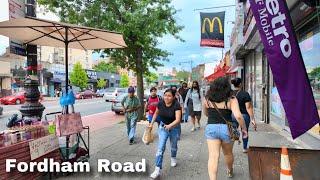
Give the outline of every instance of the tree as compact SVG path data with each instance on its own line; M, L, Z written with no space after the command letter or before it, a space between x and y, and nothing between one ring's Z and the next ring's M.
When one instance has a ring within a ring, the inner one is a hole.
M79 62L78 62L74 65L72 73L70 75L70 80L71 84L76 86L80 88L82 90L87 87L88 83L88 78L87 74L83 68L82 67L81 63Z
M318 80L319 78L320 80L320 67L318 67L314 69L309 73L309 76Z
M187 81L190 75L190 72L186 71L179 71L178 73L177 71L176 78L179 80Z
M125 88L123 87L128 87L129 85L129 78L127 74L123 74L122 76L121 74L120 83L120 87Z
M155 73L149 72L151 73L146 74L145 77L146 80L148 84L150 84L157 81L158 79L158 75Z
M97 87L100 89L104 88L106 85L106 80L104 79L99 79L97 83Z
M163 65L160 61L168 61L169 52L158 48L160 38L167 34L171 34L175 38L183 41L178 34L184 27L178 25L174 16L178 12L171 4L171 0L114 0L110 1L104 0L75 0L74 3L70 3L70 0L38 0L38 3L45 6L49 10L59 15L61 21L83 25L98 28L111 30L123 33L127 48L123 49L118 49L104 50L104 53L108 54L114 61L118 65L122 68L126 68L135 72L137 76L138 97L143 105L143 95L144 97L143 86L143 74L149 72L149 68L156 68ZM141 108L139 114L141 118L143 113Z
M96 65L95 65L93 69L98 72L106 72L115 73L117 72L117 68L114 64L110 63L108 63L101 61L103 62L100 62Z

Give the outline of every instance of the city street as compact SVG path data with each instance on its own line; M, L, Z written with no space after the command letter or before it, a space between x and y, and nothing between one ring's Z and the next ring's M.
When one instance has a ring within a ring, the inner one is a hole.
M106 102L101 98L93 98L95 99L91 99L77 100L75 106L75 111L80 112L82 116L86 116L90 115L104 112L111 111L111 102ZM2 117L1 115L0 118L0 131L6 129L6 123L9 117L13 115L14 114L18 114L20 118L21 117L21 113L20 113L19 109L21 105L0 105L4 108ZM61 107L58 100L45 100L45 101L41 103L44 105L46 109L44 111L43 116L47 113L59 111L61 111ZM54 116L50 116L52 117L47 117L50 118L54 118Z

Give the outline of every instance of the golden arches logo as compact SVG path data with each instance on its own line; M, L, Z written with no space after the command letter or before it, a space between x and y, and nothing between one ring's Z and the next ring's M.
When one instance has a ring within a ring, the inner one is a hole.
M219 17L214 17L211 21L209 18L205 18L203 21L202 28L202 33L205 33L206 22L210 23L209 24L209 29L210 33L212 33L214 29L215 21L217 20L219 28L219 33L223 34L221 33L223 33L222 23Z

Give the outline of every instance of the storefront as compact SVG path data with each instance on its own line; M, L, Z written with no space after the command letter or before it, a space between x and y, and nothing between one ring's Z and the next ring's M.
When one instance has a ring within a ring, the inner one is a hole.
M258 33L255 26L255 20L252 18L250 24L246 18L244 26L246 30L244 33L244 49L246 50L239 53L244 55L236 58L243 58L244 74L242 77L244 80L244 89L249 92L252 97L253 103L258 117L262 114L262 121L274 123L285 129L289 130L285 112L280 99L276 85L273 80L273 77L263 50ZM290 7L290 12L304 61L317 106L320 113L320 61L319 57L320 47L320 13L317 14L315 7L310 6L300 1L296 1L296 3L291 3ZM319 127L318 125L309 131L309 134L320 138L319 133ZM247 14L247 18L250 17L250 6L245 14Z

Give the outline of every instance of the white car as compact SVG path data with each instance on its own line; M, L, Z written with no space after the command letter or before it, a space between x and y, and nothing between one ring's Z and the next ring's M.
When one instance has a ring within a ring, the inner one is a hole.
M107 89L106 89L104 94L103 97L106 102L110 102L115 101L116 97L120 95L120 94L127 93L127 89L125 88L109 88Z

